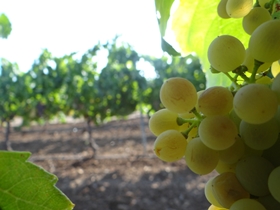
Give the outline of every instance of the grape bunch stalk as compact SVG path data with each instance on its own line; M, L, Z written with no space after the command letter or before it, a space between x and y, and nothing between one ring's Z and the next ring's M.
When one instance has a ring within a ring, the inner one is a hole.
M232 82L229 87L213 86L201 91L197 92L193 84L185 78L175 77L167 79L162 85L160 91L160 100L165 108L159 110L152 115L149 121L149 128L156 137L154 144L154 153L161 160L167 162L173 162L184 158L187 166L190 170L199 175L205 175L215 171L218 175L209 179L205 186L205 197L210 202L208 210L273 210L280 209L280 74L280 9L278 0L225 0L221 0L217 8L217 15L221 18L242 18L242 28L250 37L247 49L238 38L225 34L216 37L210 44L207 53L212 74L225 74Z

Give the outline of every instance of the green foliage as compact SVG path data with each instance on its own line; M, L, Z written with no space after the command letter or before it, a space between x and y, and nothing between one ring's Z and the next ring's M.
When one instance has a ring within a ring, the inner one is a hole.
M8 18L5 14L0 14L0 37L3 38L7 38L11 32L12 30L11 24Z
M74 205L59 189L54 186L58 180L56 176L26 160L32 155L28 152L12 152L0 151L0 210L23 210L30 209L53 210L69 210L73 209Z
M239 39L243 42L244 46L247 46L248 40L248 35L242 30L238 30L241 24L242 19L228 19L224 20L216 15L217 7L220 0L215 0L210 2L206 0L191 1L187 0L181 0L180 4L175 12L172 17L172 29L166 29L169 30L173 30L175 34L177 40L184 55L195 52L201 60L204 71L205 69L207 80L207 86L219 85L228 86L232 83L230 81L226 76L222 74L212 74L210 70L210 66L207 57L207 50L210 43L214 38L220 35L225 34L233 35ZM164 5L164 0L160 2ZM165 19L161 21L169 21ZM156 6L160 9L157 3Z

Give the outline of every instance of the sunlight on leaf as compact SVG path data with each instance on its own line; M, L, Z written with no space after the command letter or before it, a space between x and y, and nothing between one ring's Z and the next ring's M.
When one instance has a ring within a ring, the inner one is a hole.
M157 12L160 14L160 19L158 19L159 23L160 32L162 37L164 37L167 25L168 20L170 16L170 10L172 5L174 1L175 0L155 0L155 4Z
M7 38L11 32L12 31L11 24L9 20L5 14L0 14L0 37L3 38Z
M48 210L69 210L73 209L74 205L55 185L58 179L55 175L49 173L33 163L26 161L32 153L26 152L14 152L0 151L0 209L3 210Z
M172 29L175 33L176 39L179 44L183 54L188 54L192 52L195 52L201 60L204 69L206 73L207 79L207 86L221 85L225 86L229 86L231 83L229 79L223 74L212 74L210 71L210 65L208 61L207 55L207 51L208 47L214 38L220 35L226 34L236 36L244 45L246 49L247 47L249 36L242 30L242 19L223 19L218 16L217 11L217 6L220 0L215 0L211 1L203 0L192 1L188 0L180 0L180 3L172 18Z

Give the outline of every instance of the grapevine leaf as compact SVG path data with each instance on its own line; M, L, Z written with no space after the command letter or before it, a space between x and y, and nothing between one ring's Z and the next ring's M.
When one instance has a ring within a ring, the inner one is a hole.
M49 173L43 169L27 160L30 157L31 153L27 152L14 152L0 151L0 209L3 210L51 210L69 210L73 209L74 205L55 185L58 179L55 175Z
M168 20L170 16L170 10L172 5L174 1L175 0L155 0L155 3L156 9L160 15L160 18L158 18L160 31L162 37L164 37L167 25Z
M181 54L174 49L171 45L162 38L161 40L161 44L162 50L166 52L170 55L175 56L180 56Z
M242 28L242 18L238 19L223 19L218 16L217 11L217 6L220 0L215 0L211 1L207 0L199 0L195 1L185 0L180 0L180 3L174 14L172 18L172 29L175 33L176 39L179 44L183 54L188 54L194 52L200 57L207 79L207 86L211 86L218 85L227 86L231 84L230 80L223 74L212 74L210 71L210 65L207 56L207 51L208 47L214 38L220 35L226 34L234 36L240 40L244 44L245 48L247 48L249 37Z
M9 20L5 14L0 14L0 37L3 38L7 38L8 36L11 32L12 28L11 29L11 24Z

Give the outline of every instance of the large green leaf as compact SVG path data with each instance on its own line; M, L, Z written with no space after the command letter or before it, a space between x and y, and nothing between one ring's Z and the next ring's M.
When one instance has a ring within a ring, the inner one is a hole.
M203 67L206 72L207 80L207 86L220 85L226 86L230 85L230 81L225 75L221 74L212 74L209 69L210 65L207 58L207 50L209 45L214 38L220 35L227 34L232 35L240 39L246 49L248 42L249 36L243 31L241 23L242 19L224 19L220 18L217 14L217 6L220 0L198 0L194 1L188 0L180 0L180 4L174 14L172 18L172 29L175 33L176 39L182 49L182 53L186 54L194 52L200 57Z
M51 174L27 160L32 153L26 152L14 152L0 151L0 209L3 210L63 210L69 210L73 209L74 205L59 189L54 186L58 179L55 175Z
M160 16L158 19L160 31L162 37L164 37L167 25L168 20L170 16L170 10L172 5L174 1L175 0L155 0L155 3L156 9Z
M12 30L10 21L9 20L5 14L0 14L0 37L5 38L7 38L11 31Z

